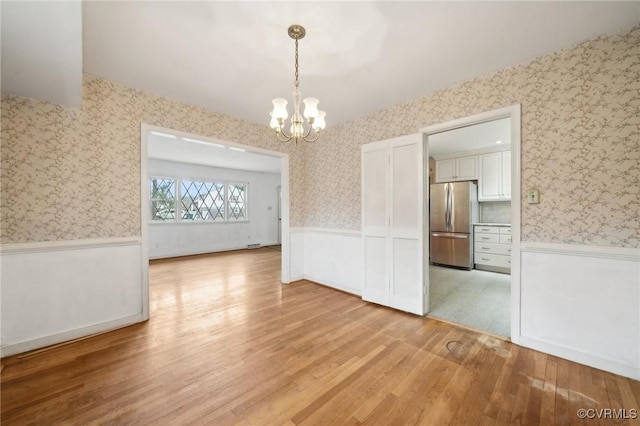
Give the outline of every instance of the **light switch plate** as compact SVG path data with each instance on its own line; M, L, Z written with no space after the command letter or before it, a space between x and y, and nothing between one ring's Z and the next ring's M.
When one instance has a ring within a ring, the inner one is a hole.
M527 199L527 203L530 204L538 204L539 202L539 190L535 189L528 191Z

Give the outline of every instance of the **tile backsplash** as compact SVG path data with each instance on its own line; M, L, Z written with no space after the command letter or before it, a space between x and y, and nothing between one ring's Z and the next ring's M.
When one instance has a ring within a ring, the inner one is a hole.
M481 222L486 223L511 223L511 202L500 201L500 202L480 202L480 218Z

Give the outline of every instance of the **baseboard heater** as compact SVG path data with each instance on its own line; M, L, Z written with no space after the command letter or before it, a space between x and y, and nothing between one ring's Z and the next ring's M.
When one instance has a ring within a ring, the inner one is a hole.
M261 244L259 243L256 243L252 244L248 244L247 247L249 249L256 249L261 247Z

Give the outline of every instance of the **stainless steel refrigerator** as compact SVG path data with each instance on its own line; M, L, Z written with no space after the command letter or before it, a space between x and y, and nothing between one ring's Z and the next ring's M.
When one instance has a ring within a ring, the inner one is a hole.
M442 183L430 185L430 263L469 269L473 268L473 223L478 221L477 187L473 182L466 181L462 182Z

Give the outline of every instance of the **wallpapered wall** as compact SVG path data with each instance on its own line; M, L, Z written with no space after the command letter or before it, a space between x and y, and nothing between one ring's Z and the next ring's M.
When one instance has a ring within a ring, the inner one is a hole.
M1 243L8 243L136 236L140 236L140 124L145 123L277 151L290 152L291 198L291 219L294 226L302 223L303 150L276 141L269 128L235 119L200 108L121 86L101 79L85 76L82 111L29 99L2 94L1 117L2 134L1 219Z
M533 241L632 247L640 247L640 27L625 34L600 38L526 63L413 100L341 126L329 127L317 145L278 144L268 128L85 75L83 110L75 110L30 99L2 95L1 116L2 133L0 242L7 243L132 236L140 235L139 199L140 122L264 148L290 153L291 199L291 226L360 230L360 146L365 143L417 132L422 127L518 103L522 104L522 189L539 188L541 204L529 205L522 201L522 241Z
M522 181L523 195L528 188L540 189L540 205L529 205L521 199L522 219L522 241L630 247L640 247L640 26L625 34L599 38L537 59L527 64L511 68L428 95L326 131L322 142L308 148L305 171L307 186L305 212L305 226L360 230L360 144L418 132L419 128L518 103L522 105Z

